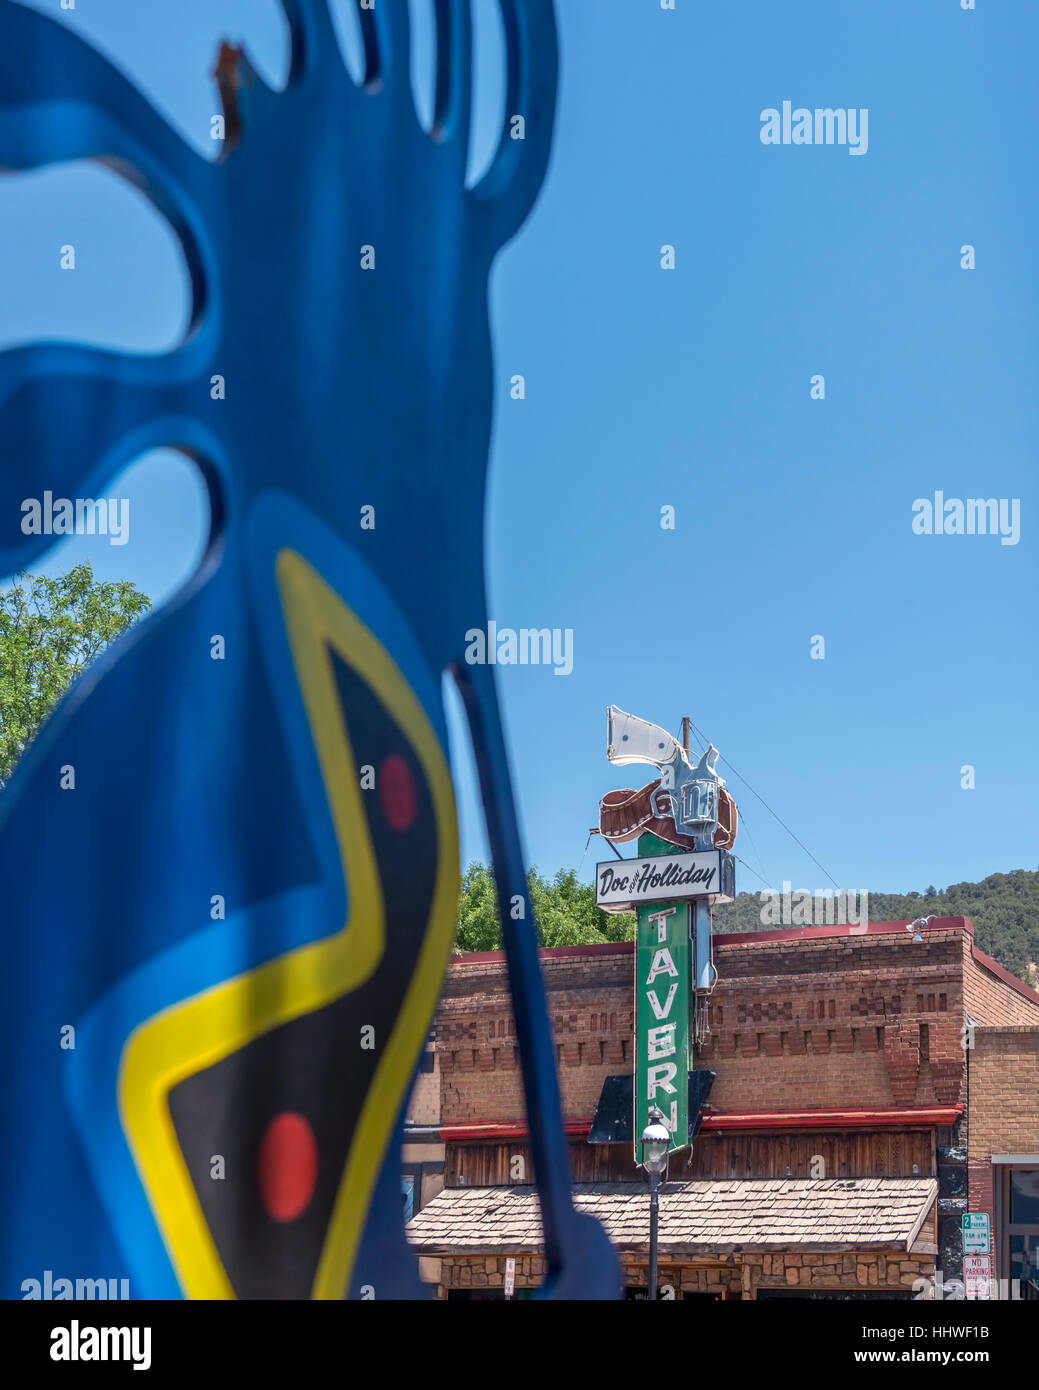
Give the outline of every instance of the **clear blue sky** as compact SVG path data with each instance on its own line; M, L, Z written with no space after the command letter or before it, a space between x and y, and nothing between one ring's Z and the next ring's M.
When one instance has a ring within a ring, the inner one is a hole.
M846 888L904 891L1036 864L1035 458L1039 437L1034 92L1039 10L1033 0L980 0L972 13L953 0L678 2L672 14L652 0L559 0L563 69L555 158L535 215L499 260L491 292L498 393L487 531L492 612L500 625L573 629L574 672L559 678L547 667L498 668L529 858L546 871L578 864L603 791L644 780L605 761L604 707L611 702L674 729L688 712ZM186 325L186 278L172 234L136 192L93 165L0 178L0 347L50 336L145 352L169 349ZM285 80L287 37L276 0L83 0L64 17L134 77L184 137L211 156L212 62L221 37L244 40L254 63L273 84ZM155 454L112 482L111 493L132 498L131 543L119 548L87 538L54 547L46 569L53 574L89 552L100 577L133 579L159 602L182 584L199 557L206 510L190 464ZM869 108L869 153L857 158L841 147L762 146L759 113L788 99L797 107ZM948 497L1020 498L1021 540L912 534L912 501L940 489ZM827 881L736 778L730 779L761 858L743 835L736 851L774 883L823 888ZM488 157L500 108L500 37L494 0L475 0L481 61L472 168ZM483 856L479 818L461 759L462 856ZM419 96L430 59L428 11L414 3ZM76 273L59 270L58 247L76 244ZM526 375L527 400L509 400L509 377ZM677 247L677 270L658 268L663 243ZM826 401L809 399L812 374L826 375ZM960 270L961 244L977 247L977 269ZM660 507L676 507L676 530L660 530ZM975 766L976 790L960 789L960 767ZM809 659L814 634L826 638L826 660ZM762 886L741 866L740 888ZM593 841L582 875L604 848Z

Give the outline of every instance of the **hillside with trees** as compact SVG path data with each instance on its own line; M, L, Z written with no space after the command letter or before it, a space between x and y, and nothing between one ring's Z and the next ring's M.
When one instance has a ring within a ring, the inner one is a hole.
M910 920L931 915L941 917L964 916L973 922L977 946L1022 979L1036 984L1036 964L1039 960L1039 872L1020 869L1004 873L995 873L976 883L960 882L940 891L931 884L925 891L900 894L869 892L869 921ZM721 933L762 929L760 895L756 893L739 894L734 902L715 909L715 929Z

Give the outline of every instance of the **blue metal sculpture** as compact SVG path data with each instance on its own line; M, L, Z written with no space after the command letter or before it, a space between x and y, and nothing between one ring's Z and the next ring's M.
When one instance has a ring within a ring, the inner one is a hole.
M492 670L462 661L465 631L486 625L482 531L492 392L487 286L492 259L530 212L548 162L555 100L556 42L551 0L500 0L508 51L507 113L524 114L525 140L506 132L482 182L465 190L471 71L469 0L437 0L437 104L432 138L420 128L410 97L407 0L360 8L367 68L362 88L344 70L325 0L282 0L293 38L288 88L271 91L241 52L224 46L218 67L229 145L216 164L196 156L110 64L60 23L0 0L0 164L13 169L92 157L134 180L177 230L190 271L195 306L187 341L164 357L129 356L73 346L38 345L0 355L0 562L9 572L42 551L18 531L23 498L98 496L118 469L152 446L173 446L195 458L209 485L212 529L201 569L174 602L125 636L72 691L27 753L0 801L4 947L2 1045L13 1074L2 1154L2 1296L15 1297L34 1274L129 1276L133 1296L400 1297L422 1292L403 1234L398 1159L403 1110L451 946L458 889L457 838L439 679L449 669L460 687L472 733L501 903L526 899L527 888ZM502 914L549 1268L548 1296L616 1296L618 1265L599 1226L573 1211L551 1043L528 904L523 920Z

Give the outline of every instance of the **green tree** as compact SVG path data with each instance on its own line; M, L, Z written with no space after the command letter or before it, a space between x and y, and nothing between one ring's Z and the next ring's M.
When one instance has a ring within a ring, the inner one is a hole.
M0 593L0 786L8 779L15 765L59 699L84 669L125 629L151 607L150 599L128 581L101 583L94 580L92 566L88 560L57 579L20 572L12 586Z
M487 865L471 862L463 873L459 902L455 944L459 951L487 951L501 948L501 934L497 908L497 896L492 874Z
M527 872L527 884L538 945L554 946L629 940L634 936L634 914L607 914L595 905L593 887L578 881L576 871L560 869L552 880L547 880L533 866ZM488 866L474 862L469 864L463 876L459 903L456 948L462 951L483 951L501 949L502 939L493 873Z

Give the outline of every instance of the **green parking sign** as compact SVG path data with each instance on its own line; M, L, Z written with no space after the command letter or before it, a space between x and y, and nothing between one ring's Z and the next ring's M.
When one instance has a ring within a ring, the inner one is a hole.
M987 1255L991 1253L990 1234L990 1218L988 1213L963 1213L962 1220L963 1249L964 1255L971 1254Z

